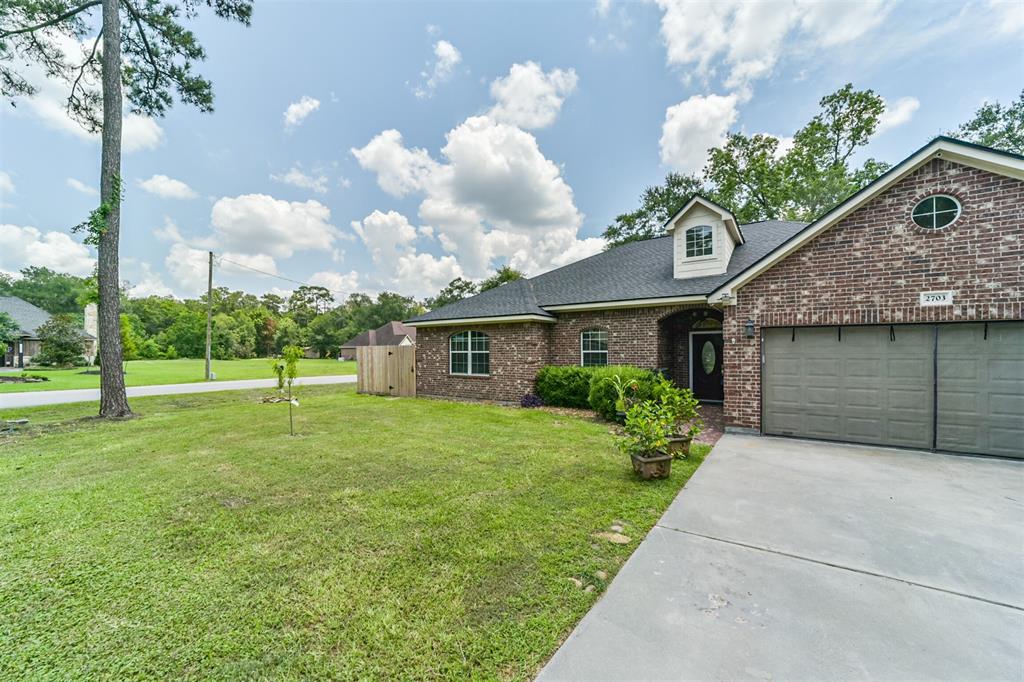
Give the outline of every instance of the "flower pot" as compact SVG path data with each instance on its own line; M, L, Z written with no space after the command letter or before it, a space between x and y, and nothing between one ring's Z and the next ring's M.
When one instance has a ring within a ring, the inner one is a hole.
M648 456L643 456L632 453L631 458L634 470L642 479L647 480L661 478L667 478L670 474L671 467L673 456L665 452L658 451Z
M668 453L678 459L682 459L688 456L692 442L692 437L687 435L673 435L668 438L668 445L666 449Z
M620 424L624 424L627 416L625 411L616 411L616 422Z

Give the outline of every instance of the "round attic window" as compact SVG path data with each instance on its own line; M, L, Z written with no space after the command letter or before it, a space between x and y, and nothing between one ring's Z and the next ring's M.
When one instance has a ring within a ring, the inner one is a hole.
M926 229L937 229L945 227L951 224L961 215L961 205L955 198L947 195L933 195L922 200L915 206L912 212L912 218L915 224Z

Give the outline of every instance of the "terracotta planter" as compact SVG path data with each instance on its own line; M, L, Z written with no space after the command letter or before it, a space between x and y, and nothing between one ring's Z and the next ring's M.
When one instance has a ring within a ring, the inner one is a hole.
M683 435L673 435L668 438L668 445L666 449L668 453L678 459L682 459L688 456L692 442L692 437Z
M673 456L665 452L657 451L649 456L631 455L634 472L645 480L667 478L670 474Z

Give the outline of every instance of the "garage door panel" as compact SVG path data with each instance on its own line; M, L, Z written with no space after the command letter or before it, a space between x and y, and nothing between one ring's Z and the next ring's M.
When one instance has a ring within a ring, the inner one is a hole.
M921 447L931 446L931 336L916 330L897 334L894 341L887 327L843 327L841 337L837 328L798 328L795 333L790 329L765 330L764 427L766 433L793 435L878 444L893 443ZM805 412L804 418L782 417L780 409L791 415L796 405ZM776 365L785 371L776 372Z
M936 448L944 450L1018 457L1024 457L1024 322L940 325L938 331L938 388Z
M993 392L989 394L988 408L989 414L993 417L1005 417L1015 419L1021 419L1024 414L1024 394L1019 394L999 393Z
M915 412L922 412L922 406L921 395L919 390L911 389L891 389L888 393L888 404L890 409L897 410L911 410Z

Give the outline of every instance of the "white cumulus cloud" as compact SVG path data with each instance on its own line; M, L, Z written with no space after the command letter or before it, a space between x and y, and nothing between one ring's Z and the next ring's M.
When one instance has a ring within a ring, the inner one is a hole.
M886 101L884 110L880 118L876 133L881 133L908 123L920 106L920 102L917 98L908 96L901 98L893 103Z
M154 272L149 263L143 262L141 265L141 278L136 282L132 282L128 291L128 295L133 298L142 298L150 296L168 297L174 295L173 290L166 284L158 273Z
M15 185L9 173L0 170L0 195L7 195L15 193Z
M320 286L328 289L336 294L342 294L353 293L359 289L359 274L354 270L347 273L341 273L330 271L322 271L314 273L308 280L309 284Z
M319 194L323 194L327 193L329 180L327 176L322 174L312 175L305 173L300 167L296 165L283 174L271 174L270 178L275 181L303 189L307 189L315 192Z
M396 196L420 193L419 217L432 231L442 248L458 260L435 264L435 269L448 268L445 274L453 273L456 262L468 277L484 277L500 261L534 274L564 263L565 254L590 255L602 249L602 239L579 240L577 234L584 218L574 203L573 193L557 165L543 155L533 135L517 127L486 116L474 116L448 132L442 154L445 162L434 160L426 150L406 148L398 131L384 131L362 148L352 150L362 167L376 173L379 185Z
M32 226L21 226L10 224L0 224L0 271L14 273L24 268L32 266L49 268L56 271L84 277L92 273L95 261L86 246L74 240L66 233L54 231L44 232Z
M319 108L321 104L319 100L306 95L303 95L299 100L290 104L289 105L283 115L285 127L287 129L292 129L302 124L306 118Z
M545 73L539 64L531 61L524 64L513 64L508 75L497 79L491 84L490 91L496 103L489 113L490 117L497 121L512 124L526 129L543 128L552 124L556 119L565 100L577 88L578 78L574 69L554 69Z
M708 149L723 144L730 127L737 119L737 105L738 99L736 95L696 95L668 108L663 126L660 141L661 160L665 165L682 172L700 172L706 162Z
M162 174L156 174L146 180L138 180L139 186L147 192L166 199L192 199L198 196L196 192L184 182L167 176Z
M330 221L330 209L315 200L303 202L290 202L262 194L248 194L235 197L225 197L216 201L211 212L211 222L213 229L213 241L226 250L250 254L265 253L277 258L289 258L297 251L312 250L331 252L337 231Z
M83 194L90 196L99 196L99 191L95 188L75 178L68 177L66 181L67 186Z
M689 68L700 78L707 80L721 70L727 87L735 89L746 97L751 83L772 74L779 60L789 52L808 53L808 46L820 50L850 43L862 37L884 22L894 4L891 0L837 0L826 2L815 0L796 0L792 2L749 2L742 0L717 0L713 2L693 2L689 0L656 0L662 10L661 31L669 65Z
M451 43L446 40L440 40L434 44L433 50L435 58L432 65L428 65L428 70L421 72L422 83L413 89L415 96L422 99L432 97L439 86L451 78L457 65L461 62L462 58L460 51Z
M399 254L410 252L417 237L417 231L409 222L405 216L395 211L382 212L375 210L361 221L352 221L351 226L366 247L374 263L380 266L387 266L395 262Z
M220 257L220 266L224 272L233 274L252 275L256 271L262 274L275 275L279 274L276 262L272 256L262 253L249 254L243 253L225 252Z
M193 248L181 242L176 242L171 245L164 262L165 267L178 285L178 290L182 292L187 296L195 296L207 289L208 264L208 251Z
M398 130L390 129L382 132L373 138L366 146L350 150L363 168L375 172L379 186L385 191L398 198L423 188L427 180L436 173L439 167L427 150L418 148L410 149L404 146L402 135Z

